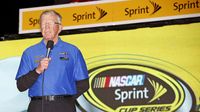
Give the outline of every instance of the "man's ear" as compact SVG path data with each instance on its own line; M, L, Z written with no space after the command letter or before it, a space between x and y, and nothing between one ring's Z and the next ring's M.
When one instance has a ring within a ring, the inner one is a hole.
M61 25L59 25L59 33L63 30L63 26Z

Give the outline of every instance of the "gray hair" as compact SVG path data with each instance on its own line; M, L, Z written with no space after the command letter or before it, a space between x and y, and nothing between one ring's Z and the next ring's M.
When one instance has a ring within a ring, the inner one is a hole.
M47 10L43 12L42 12L40 16L40 22L41 24L41 19L43 15L53 15L57 16L58 20L57 20L61 25L62 19L62 17L59 13L54 10Z

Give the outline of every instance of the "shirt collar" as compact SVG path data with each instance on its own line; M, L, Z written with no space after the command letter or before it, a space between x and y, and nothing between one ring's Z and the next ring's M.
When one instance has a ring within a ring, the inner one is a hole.
M53 46L56 47L62 46L62 42L63 42L60 37L58 37L58 40L57 43ZM40 43L40 45L44 46L46 49L46 45L43 38Z

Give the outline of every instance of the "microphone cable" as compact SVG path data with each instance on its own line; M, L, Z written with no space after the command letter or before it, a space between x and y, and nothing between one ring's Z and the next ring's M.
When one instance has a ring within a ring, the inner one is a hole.
M42 74L42 112L44 112L44 99L45 101L44 92L44 88L45 74L45 68ZM46 57L49 58L50 53L53 48L54 42L55 41L49 40L47 43L46 47L47 49Z
M44 96L44 82L45 76L44 78L45 72L44 74L45 70L44 69L44 72L42 74L42 112L44 112L44 99L45 101Z

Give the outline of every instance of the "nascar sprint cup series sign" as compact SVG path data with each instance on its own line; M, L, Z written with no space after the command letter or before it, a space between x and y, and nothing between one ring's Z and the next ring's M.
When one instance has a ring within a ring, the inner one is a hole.
M101 112L103 111L112 112L116 111L117 112L170 112L174 111L181 112L187 112L191 111L195 109L194 104L195 106L194 94L186 83L176 76L177 74L186 75L191 77L189 73L183 69L177 66L167 62L153 58L137 55L125 55L107 55L90 58L87 63L89 68L90 82L90 89L84 94L84 98L81 99L87 104L81 106L85 111L89 111L93 110Z

